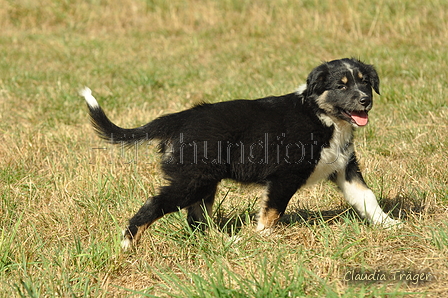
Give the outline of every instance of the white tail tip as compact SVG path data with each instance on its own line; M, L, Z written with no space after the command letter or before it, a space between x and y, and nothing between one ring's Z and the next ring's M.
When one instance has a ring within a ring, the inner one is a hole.
M79 94L84 97L89 107L94 108L98 108L99 106L98 102L97 101L92 95L91 89L87 87L85 87L79 91Z

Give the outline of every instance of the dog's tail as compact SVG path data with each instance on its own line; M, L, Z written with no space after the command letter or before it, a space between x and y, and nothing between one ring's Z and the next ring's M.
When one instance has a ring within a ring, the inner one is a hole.
M92 125L99 137L113 144L118 144L131 145L137 142L144 141L148 141L154 139L163 139L164 135L157 135L160 134L160 129L156 129L157 121L154 121L140 127L129 129L121 128L110 121L92 94L91 90L87 86L78 92L85 98L88 107Z

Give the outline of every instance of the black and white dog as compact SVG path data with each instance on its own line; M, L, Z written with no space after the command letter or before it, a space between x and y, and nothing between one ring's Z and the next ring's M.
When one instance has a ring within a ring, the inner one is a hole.
M368 113L372 107L372 89L379 94L379 78L373 66L365 64L355 59L341 59L321 64L310 73L305 84L293 93L276 97L268 97L255 100L237 100L212 104L202 103L190 109L160 117L138 128L126 129L118 127L109 120L87 87L80 92L87 102L93 126L100 137L112 143L129 145L154 139L159 141L159 148L162 155L162 170L170 184L162 187L158 195L150 198L129 221L129 226L124 230L123 249L131 248L137 242L147 227L165 214L187 207L189 224L193 226L201 225L211 213L217 185L223 179L231 179L245 183L258 183L266 186L266 192L263 198L258 220L257 231L269 231L282 215L294 193L301 187L315 183L323 179L329 179L337 184L348 202L361 216L372 223L389 227L399 223L382 211L373 193L367 186L361 174L354 151L353 134L355 128L368 124Z

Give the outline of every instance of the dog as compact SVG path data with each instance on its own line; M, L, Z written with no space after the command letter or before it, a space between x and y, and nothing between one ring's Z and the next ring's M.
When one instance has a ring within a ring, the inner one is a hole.
M305 83L295 92L280 96L274 96L253 100L237 100L215 103L201 103L189 109L160 117L140 127L129 129L119 127L110 121L87 87L80 92L86 101L93 127L98 135L110 143L129 145L145 141L158 140L161 157L161 167L169 184L161 188L158 194L149 198L132 218L123 233L122 247L125 251L137 244L143 233L152 223L166 214L186 208L188 222L194 229L203 225L211 214L218 183L225 178L244 183L254 183L266 186L266 191L262 198L256 230L262 232L270 231L285 211L289 201L298 189L325 179L335 182L348 202L361 217L376 225L391 227L400 223L387 215L380 207L374 194L365 183L359 167L353 143L355 129L367 125L369 112L373 103L373 90L379 95L379 77L373 65L368 65L355 58L345 58L323 63L312 70Z

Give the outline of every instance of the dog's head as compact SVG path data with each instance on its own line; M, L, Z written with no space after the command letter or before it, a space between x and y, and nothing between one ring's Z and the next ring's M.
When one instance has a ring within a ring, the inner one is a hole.
M372 107L372 88L378 95L380 81L377 73L372 65L365 64L358 60L351 58L331 61L323 64L315 68L309 75L307 79L306 89L302 92L307 100L314 100L320 112L328 116L346 121L356 127L366 125L368 121L368 113Z

